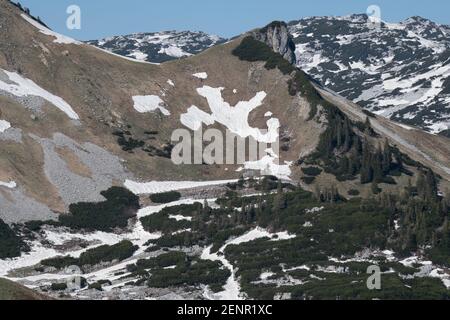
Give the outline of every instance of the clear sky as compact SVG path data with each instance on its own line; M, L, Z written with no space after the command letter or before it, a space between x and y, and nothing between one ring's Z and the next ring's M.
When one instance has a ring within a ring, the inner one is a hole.
M450 24L450 0L444 0L300 0L122 0L18 0L25 6L31 9L32 14L41 17L53 30L81 40L99 39L106 36L127 34L135 32L147 32L167 30L184 30L203 31L225 37L230 37L251 29L262 26L274 20L296 20L306 16L343 15L355 13L365 13L369 5L378 5L381 9L381 17L384 21L397 22L409 17L418 15L443 24ZM68 6L75 4L81 8L81 30L67 30L66 25L67 16L66 11Z

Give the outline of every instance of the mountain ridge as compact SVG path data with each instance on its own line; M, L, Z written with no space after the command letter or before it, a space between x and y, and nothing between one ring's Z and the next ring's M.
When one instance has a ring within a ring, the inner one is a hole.
M450 82L446 68L446 48L450 42L450 27L419 16L410 17L398 23L381 22L381 29L386 31L375 32L367 26L369 20L367 14L355 14L341 17L309 17L288 22L289 32L294 35L297 47L296 53L299 66L325 85L349 99L376 113L410 126L416 126L433 133L446 132L450 123L448 105L450 98L447 94ZM418 67L403 58L411 49L415 52L422 67ZM361 54L366 46L368 51L359 60L352 55ZM334 32L322 27L329 23L334 24ZM162 61L149 54L146 60L155 62ZM329 39L330 35L334 37L347 37L347 40ZM394 39L402 39L405 44L400 47ZM335 30L342 30L342 34L337 35ZM389 50L395 53L388 55L384 53ZM337 80L342 78L346 79L345 83ZM178 58L173 56L166 59L170 60ZM387 43L383 46L375 43ZM110 49L116 49L112 43ZM312 23L314 27L307 27ZM198 50L205 50L207 46ZM298 33L301 27L302 34ZM125 55L130 54L128 50Z
M56 297L67 294L75 298L159 299L258 299L355 298L448 297L448 274L442 269L447 266L450 225L447 220L450 146L447 139L401 125L366 111L318 83L310 76L283 57L287 36L262 42L256 33L273 34L272 24L192 56L159 64L141 63L62 36L32 22L20 12L0 0L0 24L4 27L0 44L0 115L3 125L0 135L0 184L0 217L5 232L0 233L0 273ZM222 135L228 130L251 142L265 143L257 158L228 165L210 162L205 157L197 164L176 164L170 160L178 143L171 135L180 128L191 139L200 127ZM361 276L372 259L379 261L383 271L394 271L383 278L386 291L368 291ZM74 268L83 291L70 290L62 273ZM266 145L279 138L281 143L279 155ZM340 287L331 293L328 287L337 281ZM401 277L406 271L413 279Z

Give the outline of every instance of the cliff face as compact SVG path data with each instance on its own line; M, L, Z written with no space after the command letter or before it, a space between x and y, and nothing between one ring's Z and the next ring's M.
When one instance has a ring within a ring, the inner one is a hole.
M252 34L255 39L265 43L270 47L276 52L281 54L284 58L292 64L296 64L295 48L295 44L291 35L288 30L287 24L284 22L274 21L265 27L253 32Z

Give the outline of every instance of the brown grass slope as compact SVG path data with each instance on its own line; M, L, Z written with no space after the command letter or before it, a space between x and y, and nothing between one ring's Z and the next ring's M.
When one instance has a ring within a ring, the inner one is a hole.
M250 125L262 128L266 127L264 114L269 111L280 120L282 133L290 138L290 148L281 153L281 160L294 161L314 151L326 123L320 119L309 119L310 104L302 96L290 96L287 84L289 77L277 69L267 70L262 62L241 61L230 53L239 45L242 38L210 49L198 55L189 58L157 65L135 62L107 53L86 44L59 44L53 42L54 38L44 34L21 17L22 12L5 0L0 0L0 68L6 70L20 73L48 91L65 99L80 116L80 125L75 124L64 114L49 103L45 103L43 117L32 121L30 111L11 98L0 96L0 111L15 127L23 130L23 144L12 142L0 143L0 178L12 178L18 182L28 195L58 211L65 211L57 190L48 180L43 169L44 158L41 146L29 134L49 139L56 133L61 133L80 143L91 142L120 157L130 174L137 180L185 180L237 178L236 165L225 170L224 166L175 166L168 158L151 156L139 148L130 153L122 150L113 134L117 130L126 130L136 139L156 148L161 148L169 142L174 129L183 128L179 118L190 106L194 105L205 111L210 111L206 101L195 90L204 85L225 88L223 92L224 99L232 105L240 101L252 99L259 90L268 93L263 105L252 112L249 118ZM389 138L414 159L423 162L445 178L450 180L450 173L445 169L450 163L450 156L448 139L402 128L387 120L378 118L377 122L383 129L378 133ZM172 115L165 116L157 112L142 114L133 109L133 95L159 95ZM93 174L78 162L75 156L62 149L58 151L70 170L82 176ZM323 96L331 101L347 114L361 120L362 116L357 106L323 92ZM191 75L198 72L208 72L208 79L203 81ZM301 173L298 167L293 167L293 179L297 179ZM155 139L148 139L147 131L158 131ZM397 134L391 137L387 129L393 130ZM166 82L170 79L175 83L175 88ZM404 140L413 146L403 145ZM119 186L124 181L115 181ZM219 124L214 126L223 129Z
M50 298L18 284L9 280L0 277L0 300L49 300Z

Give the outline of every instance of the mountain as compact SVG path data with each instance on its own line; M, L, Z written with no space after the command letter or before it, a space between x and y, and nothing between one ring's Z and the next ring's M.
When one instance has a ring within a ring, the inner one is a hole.
M0 275L55 297L68 296L78 299L337 299L448 298L450 227L448 221L450 169L450 146L448 138L431 134L370 113L326 87L292 64L293 39L285 22L275 22L187 58L155 64L124 57L57 34L8 1L0 0L0 165ZM389 271L381 291L368 291L363 276L371 263L377 260L382 271ZM230 161L221 164L224 149L220 141L232 142ZM244 141L243 161L234 155L240 146L234 140Z
M298 66L328 87L350 100L375 113L407 125L419 127L431 132L436 133L449 129L450 123L450 53L449 49L450 39L450 26L441 25L420 17L413 17L399 23L382 22L380 28L373 28L366 15L352 15L344 17L314 17L290 22L289 27L297 47Z
M450 27L416 16L399 23L382 22L380 28L373 28L367 15L360 14L343 17L313 17L290 22L289 31L293 36L296 47L298 66L329 88L370 111L406 125L418 127L433 133L447 134L450 126L450 80L449 57ZM173 33L167 32L114 37L89 43L122 55L152 62L160 62L196 54L226 40L201 33Z
M129 35L119 36L115 36L99 40L86 41L87 43L120 55L133 58L139 60L158 63L186 57L197 54L215 45L224 43L226 40L217 36L207 34L203 32L181 31L164 31L166 32L144 33L137 33Z

